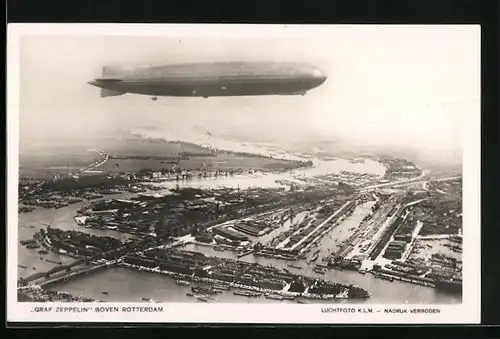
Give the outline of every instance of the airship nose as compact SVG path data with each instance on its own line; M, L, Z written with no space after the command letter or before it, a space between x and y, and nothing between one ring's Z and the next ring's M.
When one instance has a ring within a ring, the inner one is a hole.
M323 71L321 69L317 68L313 68L311 72L311 74L312 78L316 79L321 83L323 83L327 78Z

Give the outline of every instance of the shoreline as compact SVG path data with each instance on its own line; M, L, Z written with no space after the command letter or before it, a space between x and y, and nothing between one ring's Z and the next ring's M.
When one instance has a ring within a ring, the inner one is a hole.
M307 299L334 300L332 299L365 299L370 298L371 294L367 297L350 297L346 298L338 297L344 293L334 294L326 294L320 295L316 293L298 292L293 292L285 290L286 289L280 290L267 289L259 287L247 285L210 278L205 278L183 274L152 268L120 262L115 265L122 267L158 274L169 276L175 279L179 279L187 281L199 282L203 282L238 288L243 290L247 290L256 292L272 294L276 294L284 296L303 297Z

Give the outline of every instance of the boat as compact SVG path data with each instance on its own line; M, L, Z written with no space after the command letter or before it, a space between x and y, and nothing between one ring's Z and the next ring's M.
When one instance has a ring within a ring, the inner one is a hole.
M297 269L302 269L302 267L296 265L290 264L289 264L286 266Z
M392 282L394 281L394 278L390 276L382 274L375 274L375 277L380 279L385 280Z
M41 254L47 254L50 252L44 249L41 250L39 250L38 253Z
M30 243L26 245L26 248L31 249L35 249L40 247L40 245L36 243Z
M193 292L188 291L187 290L186 295L191 297L195 295L192 293Z
M33 270L36 270L36 267L32 267Z
M20 241L21 245L27 246L28 245L32 244L36 244L36 240L32 239L27 239L29 240L22 240Z
M283 296L275 294L266 294L265 297L267 299L279 300L283 300L284 299Z
M195 293L210 294L215 294L219 293L219 292L212 288L206 288L197 286L193 286L191 290Z
M190 282L183 280L176 280L176 284L178 285L185 286L190 286Z
M317 267L317 266L313 268L313 271L320 274L324 274L326 273L326 269L319 267Z
M303 300L296 300L297 303L302 304L307 304L307 302Z
M208 300L207 296L197 296L197 300L204 302L208 302Z
M212 248L216 251L220 251L222 252L226 250L221 246L215 246Z
M261 293L255 292L245 291L237 290L232 293L235 295L250 297L257 297L261 295Z
M25 269L28 267L23 265L18 265L18 267Z
M230 287L226 285L225 285L216 284L212 285L212 288L216 290L229 290L230 288Z
M108 295L110 293L106 291L102 291L101 293L105 295Z

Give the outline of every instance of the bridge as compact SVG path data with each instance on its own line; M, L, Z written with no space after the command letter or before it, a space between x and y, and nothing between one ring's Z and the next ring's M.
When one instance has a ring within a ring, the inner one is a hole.
M61 282L65 282L65 281L73 279L82 275L86 275L94 272L98 270L112 266L118 262L118 260L114 260L107 262L89 267L85 267L85 266L80 269L75 271L73 270L69 273L54 277L50 279L44 281L38 284L37 285L43 288L44 287Z
M192 236L188 235L177 239L172 244L164 244L156 246L150 246L149 239L139 240L116 249L101 253L90 258L86 258L78 260L69 265L55 267L47 272L43 272L32 275L25 279L21 279L17 284L21 284L20 289L25 284L31 282L30 286L36 285L43 287L57 283L66 281L80 276L89 274L101 269L110 267L120 261L122 257L133 252L142 250L146 251L158 248L167 249L185 244L192 240ZM111 259L97 265L92 263L106 258Z
M113 260L118 258L133 251L140 250L141 248L147 248L151 240L150 238L146 238L121 246L121 247L97 254L91 257L83 258L76 261L68 265L61 265L53 268L46 272L39 272L24 278L19 279L18 285L22 285L42 279L48 279L61 272L68 272L68 276L83 269L81 266L86 267L93 262L103 259Z

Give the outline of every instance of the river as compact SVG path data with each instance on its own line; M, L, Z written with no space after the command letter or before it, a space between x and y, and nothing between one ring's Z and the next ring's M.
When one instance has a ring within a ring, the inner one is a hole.
M363 163L352 163L345 159L323 160L314 159L314 167L298 169L283 173L260 173L241 175L232 177L195 179L179 181L168 181L160 184L164 188L185 187L208 188L233 187L243 189L258 187L267 188L281 187L275 180L280 180L297 181L296 178L304 177L311 177L329 174L337 174L342 171L346 171L356 173L369 173L381 176L385 174L385 167L378 162L366 158Z
M152 273L140 272L126 268L115 267L97 272L53 287L55 289L105 301L117 301L140 302L143 297L165 302L197 302L195 298L185 295L186 287L177 285L172 278ZM330 270L323 276L312 271L312 265L308 265L305 261L300 261L301 273L347 284L355 283L371 292L372 299L348 302L377 303L404 303L419 304L461 303L461 298L430 288L396 281L392 282L377 279L370 274L363 275L354 271L340 270ZM238 176L230 178L206 179L199 179L181 182L183 186L202 187L238 186L242 188L258 186L263 187L277 179L288 179L298 175L311 176L329 173L337 173L343 170L361 173L374 173L382 175L385 170L381 164L367 159L364 163L351 163L345 159L316 162L315 167L282 174L260 174L249 176ZM31 238L35 232L49 224L54 228L69 229L77 229L91 234L111 236L124 239L132 236L111 230L96 230L78 226L73 219L82 203L58 209L37 208L34 212L19 214L19 240ZM57 265L43 260L45 258L53 261L72 262L72 258L53 253L41 256L36 249L28 249L18 245L18 264L27 268L18 268L19 277L25 277L39 271L46 271ZM347 234L349 228L357 226L370 207L369 203L357 207L353 214L321 239L322 250L319 257L326 256L328 251L335 250L337 245ZM271 300L262 298L248 298L233 295L231 291L217 295L217 302L261 303L280 302L291 302ZM287 266L288 261L249 255L239 259L251 262L294 270ZM222 252L214 251L211 247L195 245L187 245L187 249L199 251L208 255L221 256L236 259L236 254L229 251ZM121 197L131 196L131 193L123 193ZM166 185L176 185L175 181ZM107 291L107 296L101 293ZM341 299L340 303L347 302Z

